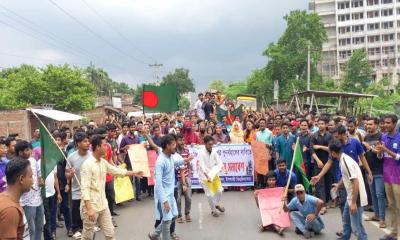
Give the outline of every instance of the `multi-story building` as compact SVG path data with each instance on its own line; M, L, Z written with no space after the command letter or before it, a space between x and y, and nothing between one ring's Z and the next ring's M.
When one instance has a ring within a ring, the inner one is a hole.
M323 51L321 61L318 67L321 73L325 76L339 80L343 77L345 63L350 57L353 51L356 49L364 48L368 54L368 60L374 70L374 79L379 80L385 77L390 78L392 87L398 84L400 75L400 0L313 0L310 4L310 10L318 13L327 31L328 36L328 40L323 46Z

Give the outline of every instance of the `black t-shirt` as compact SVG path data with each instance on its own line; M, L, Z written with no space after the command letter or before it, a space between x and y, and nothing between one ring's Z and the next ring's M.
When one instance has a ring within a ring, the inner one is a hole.
M325 131L324 135L322 136L319 131L317 131L312 138L312 145L316 145L329 146L329 145L333 138L330 132ZM324 163L325 163L328 161L329 157L329 152L325 151L321 149L313 149L312 147L311 151L311 155L314 151L315 152L319 159Z
M366 159L371 170L373 175L382 175L383 173L383 159L379 159L376 154L371 151L368 151L368 148L365 154ZM382 134L378 132L374 135L368 134L366 135L364 141L368 143L371 147L374 147L375 146L377 142L381 140Z

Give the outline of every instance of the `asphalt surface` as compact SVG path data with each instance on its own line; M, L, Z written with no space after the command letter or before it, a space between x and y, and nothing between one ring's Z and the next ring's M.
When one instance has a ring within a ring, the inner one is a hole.
M176 228L176 232L180 237L180 239L195 240L208 240L212 239L225 240L230 240L243 239L247 240L284 239L305 239L301 236L296 234L293 226L285 231L284 236L282 237L273 232L258 232L258 226L261 222L260 218L260 214L255 204L252 191L244 192L224 192L221 204L226 208L226 213L217 218L211 216L206 197L202 194L194 194L192 201L192 215L193 222L189 223L177 224ZM116 211L121 215L114 218L118 225L115 230L117 239L128 240L143 240L148 239L147 234L153 230L154 222L154 201L150 198L146 198L140 202L134 201L125 203L123 206L117 206ZM320 235L314 237L313 239L336 239L335 233L341 229L341 220L339 209L329 209L327 214L322 217L326 227ZM370 240L375 240L382 236L384 232L372 223L363 221ZM67 237L65 229L58 229L57 239L73 239ZM100 240L105 239L103 233L97 232L95 238Z

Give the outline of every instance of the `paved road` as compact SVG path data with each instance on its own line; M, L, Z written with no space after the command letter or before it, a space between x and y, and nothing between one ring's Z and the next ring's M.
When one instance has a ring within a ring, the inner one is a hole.
M211 217L206 197L202 194L193 194L192 213L193 222L181 224L177 224L176 231L182 239L199 240L209 240L213 239L226 240L244 239L249 240L281 239L283 238L272 232L267 232L259 233L257 227L260 222L260 215L253 199L252 191L245 192L225 192L223 196L222 203L228 212L218 218ZM115 218L118 225L116 232L117 239L128 240L143 240L147 239L147 234L151 231L154 224L154 217L153 202L150 198L140 202L129 202L120 207L115 210L121 215ZM325 222L326 228L321 235L315 237L315 239L336 239L335 232L341 228L341 221L340 214L338 209L333 209L323 216ZM383 231L370 223L365 222L365 226L370 239L374 240L383 235ZM294 227L292 227L285 232L283 239L305 239L294 233ZM58 235L58 239L67 239L65 229L60 229ZM99 232L95 239L104 239L103 233Z

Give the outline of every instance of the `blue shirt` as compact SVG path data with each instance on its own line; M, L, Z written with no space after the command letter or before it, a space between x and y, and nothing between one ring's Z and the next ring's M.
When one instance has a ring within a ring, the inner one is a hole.
M258 132L257 130L256 136L256 140L264 143L268 145L272 145L272 132L268 129L264 129L263 131L259 130Z
M279 187L286 187L286 186L288 180L290 171L286 169L286 170L285 174L281 174L279 171L279 169L275 169L274 171L277 177L276 186ZM289 189L294 189L294 188L297 183L297 177L294 171L291 176L291 180L289 185Z
M289 210L294 211L298 211L305 217L310 214L316 214L318 198L315 197L307 194L305 194L305 198L303 204L301 203L297 197L293 198L287 206ZM316 220L320 222L320 223L324 228L324 224L319 214L318 214L316 218Z
M364 154L364 150L360 142L356 139L352 138L348 138L348 139L347 143L343 144L342 147L342 151L349 156L355 161L358 163L359 163L359 156L363 154Z
M160 221L161 217L164 221L171 220L178 215L177 206L176 201L174 197L175 179L175 167L185 164L183 158L178 154L174 154L169 156L162 152L160 152L156 162L154 177L155 181L154 191L154 195L156 215L156 219ZM168 213L164 212L163 205L167 200L171 208L171 209Z
M6 186L5 172L6 166L9 161L6 157L1 157L0 162L0 193L6 190L5 184Z
M279 153L281 159L285 161L288 168L290 168L292 160L293 160L293 151L292 146L295 142L295 138L293 135L289 134L287 138L282 134L280 136L276 138L275 151Z

